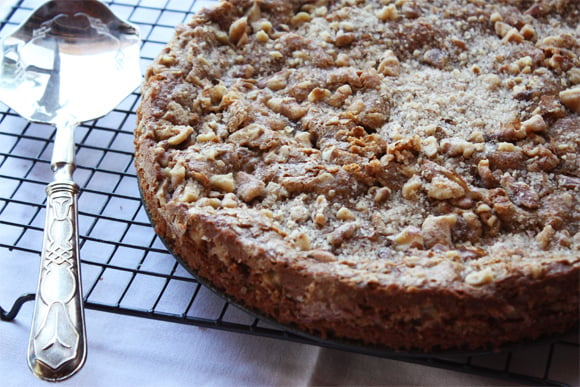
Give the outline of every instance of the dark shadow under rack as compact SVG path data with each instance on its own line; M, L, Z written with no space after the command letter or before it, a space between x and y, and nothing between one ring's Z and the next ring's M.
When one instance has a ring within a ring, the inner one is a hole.
M558 366L563 359L578 358L579 348L578 335L574 334L493 354L485 353L423 356L379 350L307 337L266 322L218 297L194 279L172 258L153 231L140 200L133 163L133 131L139 95L136 91L107 116L80 126L77 130L77 170L74 176L82 191L79 198L82 268L86 308L94 310L260 336L355 352L530 385L572 385L578 382L578 360L575 371ZM6 259L39 259L44 213L44 187L50 179L49 163L54 130L49 126L27 122L1 104L0 109L0 236L0 249ZM116 13L139 26L142 34L142 68L146 67L171 36L175 25L186 20L202 6L210 4L210 0L166 1L160 8L142 0L106 1ZM26 1L18 1L0 25L3 36L11 31L33 11ZM0 319L7 321L17 318L21 305L35 298L33 293L26 293L15 300L9 310L0 308ZM527 365L530 359L537 365L531 370Z

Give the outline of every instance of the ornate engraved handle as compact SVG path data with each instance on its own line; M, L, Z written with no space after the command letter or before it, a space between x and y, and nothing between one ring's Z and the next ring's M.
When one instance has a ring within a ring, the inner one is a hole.
M74 143L73 152L67 151L53 158L52 166L55 173L55 180L47 186L46 218L38 286L28 350L28 363L34 374L42 379L53 381L62 380L72 375L83 366L86 356L86 338L80 276L80 266L78 242L77 209L77 187L71 177L74 166L70 159L74 153ZM72 127L64 127L55 142L55 156L63 141L68 142L72 137Z

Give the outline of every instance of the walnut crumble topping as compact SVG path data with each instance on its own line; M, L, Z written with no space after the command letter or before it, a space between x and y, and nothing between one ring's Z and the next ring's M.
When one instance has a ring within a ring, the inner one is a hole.
M349 0L273 1L234 0L220 3L219 11L202 13L178 28L176 36L148 71L136 140L148 144L157 205L183 209L192 216L212 216L228 225L241 241L253 238L271 254L326 265L343 277L411 287L449 286L484 291L516 273L539 278L555 268L580 266L580 157L580 5L574 0L510 1L458 0ZM172 234L183 234L186 221L169 220Z

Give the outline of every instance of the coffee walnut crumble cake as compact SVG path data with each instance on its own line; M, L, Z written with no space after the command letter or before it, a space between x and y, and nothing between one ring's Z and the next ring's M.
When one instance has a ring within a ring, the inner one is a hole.
M240 303L285 324L326 337L347 339L397 349L430 351L451 348L488 348L570 330L578 325L580 260L579 194L580 190L580 3L574 0L408 0L338 1L229 0L203 11L176 29L176 34L146 73L136 132L136 165L142 193L157 233L192 271Z

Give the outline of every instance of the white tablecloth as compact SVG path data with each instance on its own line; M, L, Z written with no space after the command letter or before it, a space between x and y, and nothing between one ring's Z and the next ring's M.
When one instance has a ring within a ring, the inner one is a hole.
M111 314L88 310L86 314L88 337L88 355L86 364L76 375L60 384L64 386L177 386L197 385L202 386L298 386L315 385L452 386L479 386L510 385L505 382L454 372L362 355L234 333ZM26 362L26 351L32 304L27 303L15 322L1 322L0 327L0 373L2 386L39 386L48 384L35 378L28 369ZM1 280L7 280L3 274Z

